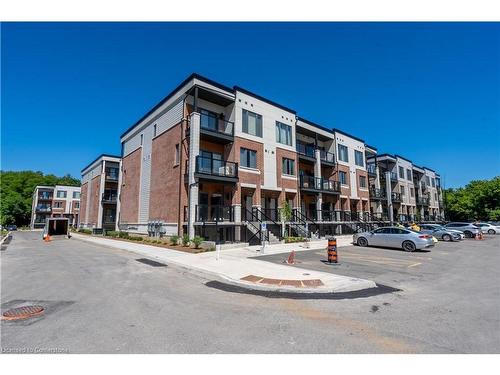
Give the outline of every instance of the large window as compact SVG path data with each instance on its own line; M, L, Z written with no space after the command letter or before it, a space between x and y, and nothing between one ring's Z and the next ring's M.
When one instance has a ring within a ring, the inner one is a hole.
M362 152L355 150L355 165L363 167L364 165L364 157Z
M412 171L409 169L406 170L407 174L407 180L412 181Z
M291 146L292 144L292 130L291 126L278 122L276 122L276 141L279 143Z
M430 186L430 177L428 176L426 176L426 185L429 186Z
M73 199L80 199L80 192L75 192L77 191L73 192Z
M338 147L339 160L346 162L348 162L348 150L347 146L346 146L339 144Z
M57 198L66 198L67 196L67 191L57 191L57 195L56 193Z
M343 185L347 185L347 176L346 172L342 171L339 171L339 179L341 184Z
M413 199L414 195L414 188L410 188L410 195Z
M294 160L286 158L283 158L282 161L282 174L289 175L295 175L295 165Z
M401 196L405 196L405 187L403 186L400 187Z
M367 188L366 177L367 176L359 176L359 182L360 188Z
M244 167L251 168L257 168L256 157L256 151L243 148L240 148L240 165Z
M258 114L245 110L243 110L243 126L242 131L248 134L260 137L262 137L262 116Z
M405 177L405 173L404 173L405 171L403 167L399 166L399 178L404 179Z
M435 179L433 178L431 179L432 185L432 187L435 187Z

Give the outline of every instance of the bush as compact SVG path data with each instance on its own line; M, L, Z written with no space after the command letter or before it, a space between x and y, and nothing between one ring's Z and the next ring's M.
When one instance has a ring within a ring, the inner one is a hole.
M286 243L290 243L303 242L304 240L304 238L302 237L296 237L290 236L284 238L285 242Z
M207 252L211 251L215 251L217 249L213 246L212 246L206 250Z
M205 239L199 236L195 236L192 240L193 245L194 243L195 249L199 249L199 247L204 240Z
M144 239L143 237L139 236L128 236L127 238L128 240L137 241L143 241Z
M171 244L175 246L178 245L179 241L179 237L178 235L174 235L170 237L170 240Z
M90 234L88 235L92 234L92 230L90 229L81 228L79 229L78 230L79 233Z
M118 237L120 238L124 238L125 239L129 237L129 236L128 232L121 231L118 233Z
M106 230L105 232L105 236L107 236L115 238L119 236L119 232L117 231Z
M188 234L184 234L182 237L182 245L186 247L189 246L190 241L189 236Z

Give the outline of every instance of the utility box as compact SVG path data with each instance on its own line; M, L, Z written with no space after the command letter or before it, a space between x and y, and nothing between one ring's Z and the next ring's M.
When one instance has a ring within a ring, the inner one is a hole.
M69 237L69 218L54 217L52 218L47 218L46 221L43 233L43 237L49 236L60 235L64 235Z

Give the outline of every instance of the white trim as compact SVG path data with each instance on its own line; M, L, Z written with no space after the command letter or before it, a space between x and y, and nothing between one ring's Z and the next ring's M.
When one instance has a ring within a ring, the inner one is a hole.
M267 187L266 187L263 185L262 184L260 188L263 190L276 191L281 192L282 190L281 188Z
M248 188L252 188L256 189L257 187L257 185L256 184L248 183L240 183L240 187Z
M284 179L292 180L297 181L297 177L292 175L284 174L283 173L281 177Z
M297 193L297 189L295 189L285 188L284 191L288 193Z
M261 174L261 171L258 169L246 167L239 165L238 168L239 171L241 171L256 174Z

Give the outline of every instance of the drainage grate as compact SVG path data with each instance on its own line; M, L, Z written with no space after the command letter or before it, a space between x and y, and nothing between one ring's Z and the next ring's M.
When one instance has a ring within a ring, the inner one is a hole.
M145 258L139 258L141 259L136 259L136 261L149 265L155 267L167 267L167 265L162 263L158 262Z
M15 308L5 311L2 315L2 320L16 320L25 319L41 315L44 311L44 307L37 305L30 306L26 306Z

